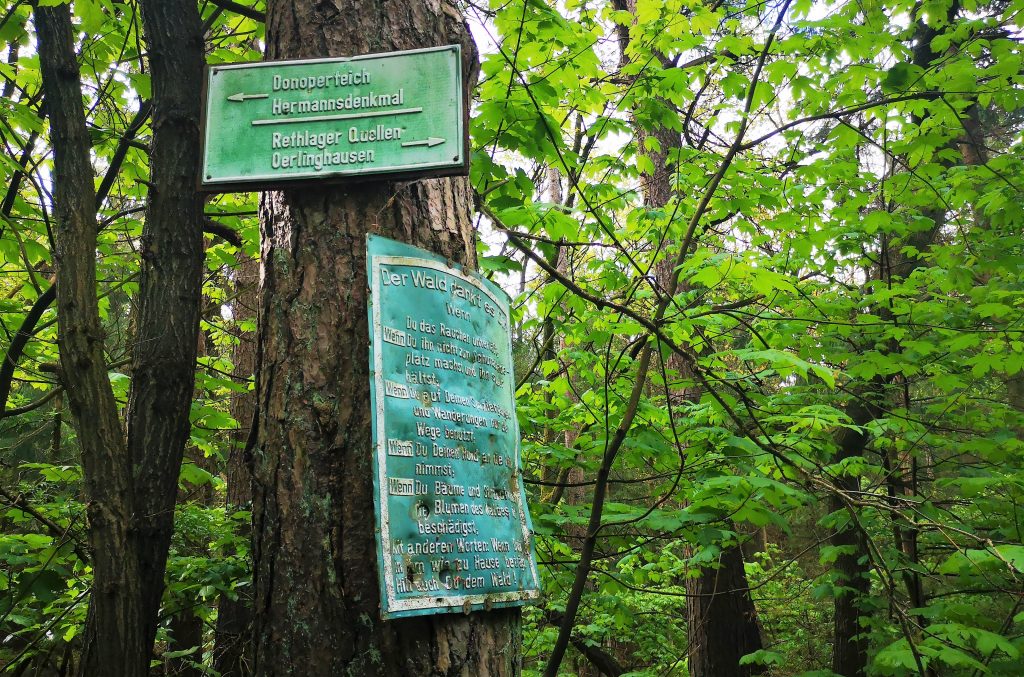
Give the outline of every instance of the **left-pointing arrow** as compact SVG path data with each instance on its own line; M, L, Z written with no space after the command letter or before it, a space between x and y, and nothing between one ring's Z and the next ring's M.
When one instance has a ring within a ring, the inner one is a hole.
M249 99L261 99L268 98L270 94L245 94L240 92L235 94L227 96L228 101L238 102L242 102Z

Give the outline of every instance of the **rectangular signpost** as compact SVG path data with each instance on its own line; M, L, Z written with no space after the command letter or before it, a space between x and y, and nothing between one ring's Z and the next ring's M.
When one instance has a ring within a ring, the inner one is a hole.
M370 235L367 240L367 265L371 291L370 308L375 504L378 514L378 554L381 566L381 612L386 618L517 605L539 596L539 581L520 467L520 436L514 408L514 375L512 366L508 298L500 289L474 272L454 268L442 258L418 248Z
M418 176L468 174L467 136L463 104L461 52L458 44L437 48L340 58L219 65L208 69L205 93L201 188L208 191L253 190L287 186L302 181L351 178L372 175Z

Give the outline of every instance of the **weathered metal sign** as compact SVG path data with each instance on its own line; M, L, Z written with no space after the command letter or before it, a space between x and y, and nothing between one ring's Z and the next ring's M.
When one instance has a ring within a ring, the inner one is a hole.
M205 95L201 187L205 190L249 190L286 185L292 182L379 174L422 175L465 173L467 167L466 140L459 45L438 48L340 58L219 65L208 68Z
M370 288L371 380L375 458L374 475L382 617L387 618L522 604L539 595L539 583L520 467L520 437L515 415L508 300L501 290L477 274L453 267L441 258L414 247L371 235L367 239Z

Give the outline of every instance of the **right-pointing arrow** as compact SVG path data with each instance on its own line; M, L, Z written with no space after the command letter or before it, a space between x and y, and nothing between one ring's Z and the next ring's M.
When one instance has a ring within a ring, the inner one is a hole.
M435 137L428 137L428 139L404 142L400 143L402 147L410 147L423 146L432 147L444 143L446 139Z

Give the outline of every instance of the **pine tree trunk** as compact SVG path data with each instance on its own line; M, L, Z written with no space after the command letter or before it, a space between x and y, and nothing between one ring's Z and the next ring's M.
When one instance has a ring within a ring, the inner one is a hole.
M869 577L871 566L867 535L862 527L853 523L857 510L843 502L841 494L860 491L859 477L841 474L835 481L837 491L828 496L831 511L846 510L850 516L849 523L838 529L830 538L831 545L845 548L845 552L837 556L834 568L840 589L835 596L832 671L844 677L861 677L867 673L868 664L867 641L860 619L870 591ZM927 265L926 259L908 252L927 252L945 225L947 216L942 206L921 211L934 224L929 228L908 234L906 250L892 251L884 238L880 244L881 258L877 279L890 282L905 280L917 269ZM892 387L894 379L876 378L853 387L859 394L846 406L846 413L855 425L864 426L885 415L886 403L893 400ZM940 56L931 47L936 31L923 21L916 19L911 58L914 64L926 70ZM835 462L864 455L869 441L866 433L845 428L837 436L838 452ZM916 532L896 525L893 546L903 550L916 565L917 555ZM905 577L912 606L923 607L926 603L923 585L917 572L908 572ZM960 8L955 0L946 9L948 21L952 22ZM873 309L886 321L893 320L886 306ZM910 117L915 124L921 125L926 118L915 114ZM901 350L897 342L892 342L886 349L894 352ZM948 170L952 163L945 158L942 162Z
M851 523L837 529L830 537L830 545L845 548L836 558L833 568L836 575L836 585L840 587L835 593L832 671L844 677L859 677L864 674L867 664L867 639L860 621L861 607L869 592L870 584L869 577L870 565L864 532L856 525ZM863 455L868 436L860 430L846 429L838 436L839 451L836 462ZM855 425L864 426L881 415L882 411L868 400L853 399L845 410ZM835 479L837 490L856 493L860 488L859 477L842 475ZM829 496L829 509L833 512L849 509L837 493ZM873 381L867 389L873 394L883 391L883 383Z
M440 615L385 622L380 620L372 481L365 234L372 232L437 252L463 265L476 263L471 217L472 197L468 180L460 178L405 182L375 181L344 188L315 188L263 194L260 211L263 237L259 393L259 432L254 461L254 666L257 675L512 675L520 670L519 610ZM268 2L267 29L268 59L336 56L462 43L467 91L475 80L476 53L458 11L447 3L418 0L301 0Z

